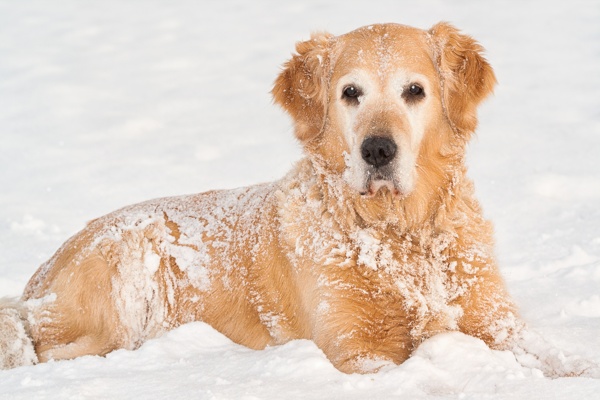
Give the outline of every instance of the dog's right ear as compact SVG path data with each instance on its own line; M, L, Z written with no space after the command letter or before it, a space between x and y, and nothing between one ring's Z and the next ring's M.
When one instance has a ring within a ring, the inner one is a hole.
M317 136L321 131L325 120L327 103L327 82L329 78L330 62L329 55L332 35L328 33L317 33L312 35L310 40L296 43L296 52L289 61L284 64L283 70L278 77L271 92L276 103L286 110L294 120L296 138L302 141L307 141Z

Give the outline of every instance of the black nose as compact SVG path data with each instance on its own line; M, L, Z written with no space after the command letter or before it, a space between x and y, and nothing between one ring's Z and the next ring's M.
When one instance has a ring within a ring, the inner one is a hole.
M373 136L375 137L370 137L364 140L361 147L361 154L366 163L375 167L379 167L387 165L394 157L396 153L397 147L393 140L383 137Z

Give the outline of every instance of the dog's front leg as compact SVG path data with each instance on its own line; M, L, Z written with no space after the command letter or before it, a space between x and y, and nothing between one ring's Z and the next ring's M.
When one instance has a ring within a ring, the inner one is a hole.
M356 287L348 287L333 293L329 292L322 298L317 317L314 321L312 338L323 351L335 367L344 373L369 373L376 372L385 367L401 363L407 359L413 349L413 339L410 334L409 322L407 317L393 299L383 299L374 294Z
M409 357L412 346L408 344L400 344L393 349L388 349L381 345L377 338L369 338L366 332L358 332L363 330L357 327L356 331L343 333L339 331L325 332L318 333L314 338L315 343L320 347L331 362L337 369L345 373L374 373L388 366L392 366L400 363Z
M470 289L460 300L464 313L459 322L459 327L464 333L483 339L492 349L507 350L513 352L518 362L525 367L541 370L548 377L582 376L600 378L600 367L596 364L579 356L568 354L558 349L528 327L517 314L513 303L508 294L495 266L490 262L477 268L477 282L471 285Z

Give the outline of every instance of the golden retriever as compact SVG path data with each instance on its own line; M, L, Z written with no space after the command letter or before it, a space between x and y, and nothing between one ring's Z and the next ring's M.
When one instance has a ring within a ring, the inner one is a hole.
M519 359L554 376L597 373L593 364L574 356L564 357L524 327L506 290L494 260L491 224L483 217L465 168L465 147L477 125L476 108L491 92L497 80L478 43L444 22L427 31L390 23L368 26L338 37L322 32L301 43L276 80L272 93L276 102L289 113L306 156L280 181L239 189L155 200L130 206L93 221L63 245L32 277L19 301L4 301L0 309L3 367L107 353L120 348L133 349L168 330L191 321L204 321L236 342L257 350L303 337L314 341L338 369L346 373L376 371L385 365L402 363L425 338L454 329L482 339L492 348L513 350Z

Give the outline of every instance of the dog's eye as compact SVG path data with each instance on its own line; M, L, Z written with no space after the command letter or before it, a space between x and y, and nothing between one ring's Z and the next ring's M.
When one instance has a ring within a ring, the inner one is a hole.
M404 91L403 96L407 102L414 102L419 100L425 97L425 93L423 87L420 85L415 83L411 83Z
M360 90L355 86L351 85L344 87L342 94L342 98L345 99L353 104L358 104L358 97L362 94Z
M344 89L343 94L346 97L358 97L359 93L358 89L356 87L352 86L349 86Z
M414 96L422 95L423 93L424 92L422 87L416 84L412 84L409 88L409 93Z

